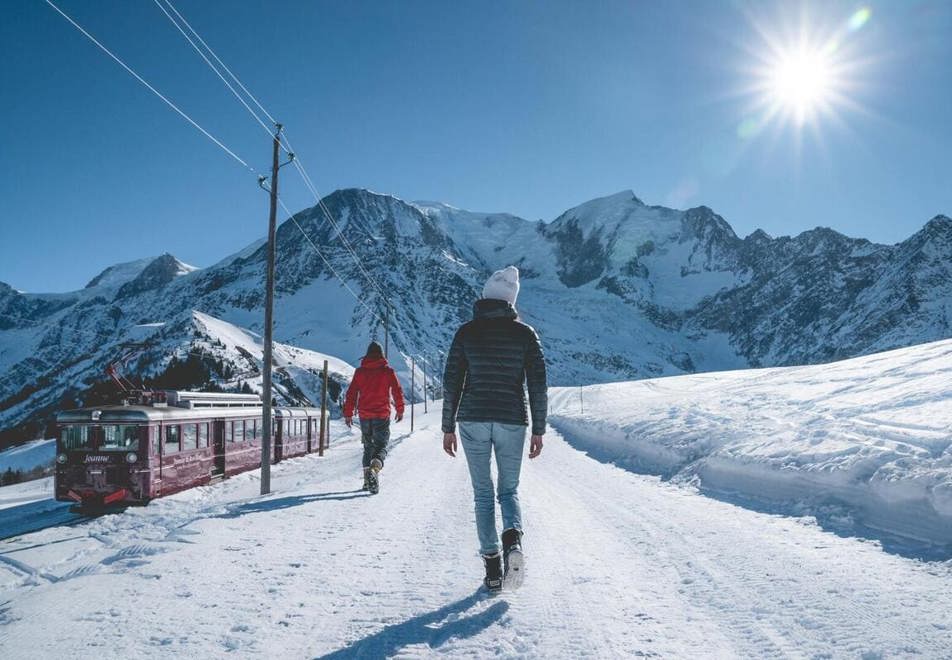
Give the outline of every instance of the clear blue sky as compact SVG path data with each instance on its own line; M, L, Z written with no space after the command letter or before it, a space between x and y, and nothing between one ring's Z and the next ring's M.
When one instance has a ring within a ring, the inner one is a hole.
M774 235L793 234L820 225L887 243L901 241L938 213L952 214L952 1L850 2L795 3L514 1L508 2L216 2L176 0L177 7L287 128L321 193L355 185L411 199L440 200L472 210L505 211L544 221L587 199L629 188L648 204L711 205L743 236L759 227ZM265 234L268 202L252 177L132 79L41 0L6 2L0 32L0 133L0 280L31 292L77 289L108 264L169 251L189 263L204 267ZM261 170L269 165L268 139L150 0L60 0L61 7L225 143ZM758 78L751 70L769 50L764 35L790 34L790 25L805 25L807 33L839 34L838 62L850 65L844 103L802 125L780 116L756 131L758 95L743 92ZM285 198L295 211L311 202L290 168L285 170ZM868 21L845 30L851 16L869 7Z

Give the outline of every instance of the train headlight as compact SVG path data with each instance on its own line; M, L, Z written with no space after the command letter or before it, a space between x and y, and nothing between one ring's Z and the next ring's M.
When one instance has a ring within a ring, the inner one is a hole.
M67 455L64 453L59 453L56 458L56 462L61 465L65 464L67 461Z
M137 454L133 452L128 452L130 453L127 453L125 458L126 458L127 463L131 464L135 463L138 459Z

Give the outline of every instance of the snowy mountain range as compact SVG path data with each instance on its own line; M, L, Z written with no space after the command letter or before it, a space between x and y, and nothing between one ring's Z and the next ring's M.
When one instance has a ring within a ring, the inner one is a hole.
M644 204L630 190L587 202L544 224L510 215L468 212L437 202L410 202L358 188L337 191L323 199L337 226L327 223L319 206L304 210L278 227L275 338L283 344L277 355L279 398L288 401L315 400L317 369L331 355L333 400L372 336L382 340L385 299L390 301L391 361L408 382L411 355L437 371L456 326L467 318L489 272L512 263L522 272L519 312L542 335L553 384L574 385L734 368L816 363L952 337L952 219L939 215L899 245L879 245L820 227L793 237L771 237L759 230L741 239L724 219L705 206L682 211ZM265 249L259 240L245 249L201 270L168 255L111 266L78 291L62 294L28 294L0 284L0 446L38 436L51 411L104 394L104 366L122 356L125 374L168 386L256 387L259 381ZM363 265L358 266L338 235L340 229ZM322 249L326 264L301 232Z

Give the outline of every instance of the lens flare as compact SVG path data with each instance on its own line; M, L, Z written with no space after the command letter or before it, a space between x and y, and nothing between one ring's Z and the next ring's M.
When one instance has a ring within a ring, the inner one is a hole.
M855 32L864 26L869 20L872 14L871 8L863 7L850 16L847 22L847 29L851 32Z

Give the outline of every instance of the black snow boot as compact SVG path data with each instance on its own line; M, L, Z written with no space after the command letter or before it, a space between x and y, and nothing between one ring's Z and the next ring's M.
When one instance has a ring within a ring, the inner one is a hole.
M363 482L362 491L370 491L370 475L371 471L369 467L363 469Z
M525 574L525 565L521 542L522 534L521 530L511 528L504 531L501 538L503 547L504 575L504 581L507 589L518 589L522 584Z
M483 582L487 590L491 593L497 593L501 591L503 586L503 582L502 563L500 554L498 552L492 555L483 555L483 559L486 571L486 575Z

